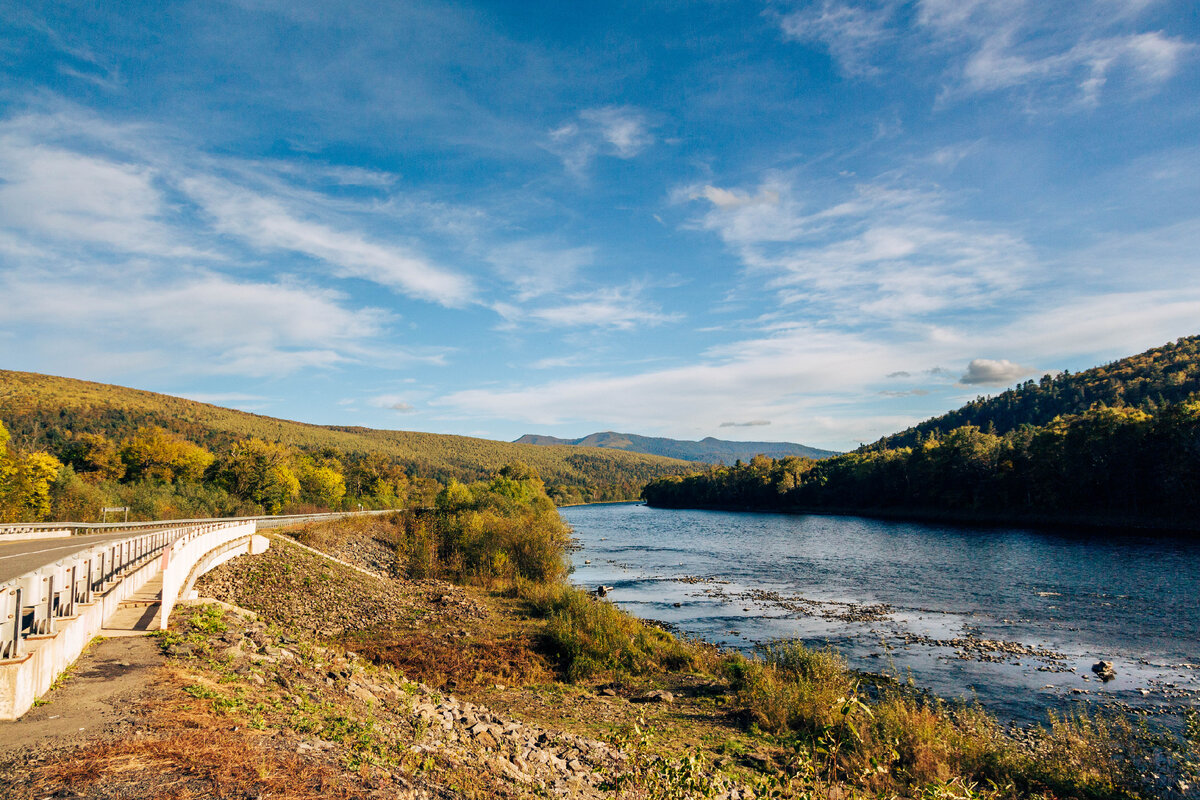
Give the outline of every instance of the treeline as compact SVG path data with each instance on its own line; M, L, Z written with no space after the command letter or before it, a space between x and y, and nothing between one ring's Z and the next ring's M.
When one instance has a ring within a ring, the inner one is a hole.
M257 438L240 439L218 454L159 427L141 427L117 440L96 432L66 435L56 453L22 451L13 447L8 431L0 422L0 522L48 520L96 521L104 506L129 506L132 519L208 517L358 508L396 508L411 500L429 503L442 486L434 480L410 478L401 466L378 454L347 454L327 447L309 453Z
M1200 400L1194 399L1148 411L1139 408L1096 406L1081 414L1061 416L1042 426L1024 424L1000 436L966 424L944 434L922 435L914 446L892 447L878 445L826 460L756 458L729 468L716 468L684 478L668 477L646 485L642 497L651 505L667 507L739 507L760 509L869 510L919 513L942 512L1001 519L1052 518L1196 526L1200 507Z
M1044 376L1037 382L1030 380L992 397L980 397L958 409L882 439L874 446L888 448L914 447L931 436L945 436L955 429L970 425L995 434L1006 434L1026 424L1044 427L1057 417L1081 414L1097 405L1137 408L1150 413L1182 402L1200 391L1200 336L1192 336L1104 365L1074 374L1067 372Z

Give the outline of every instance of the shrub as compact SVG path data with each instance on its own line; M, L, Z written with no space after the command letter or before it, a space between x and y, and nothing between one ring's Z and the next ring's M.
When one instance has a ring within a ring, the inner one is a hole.
M600 673L627 674L643 674L651 672L695 668L697 661L696 653L669 633L640 621L608 602L600 601L583 591L563 584L539 585L525 582L519 585L519 592L530 604L534 613L545 618L544 646L568 680L578 681Z

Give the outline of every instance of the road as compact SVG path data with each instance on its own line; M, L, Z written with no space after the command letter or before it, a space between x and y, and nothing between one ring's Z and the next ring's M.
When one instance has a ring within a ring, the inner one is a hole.
M150 531L141 529L136 531L127 530L117 533L92 534L51 539L31 540L6 543L0 543L0 583L16 577L96 544L124 539Z

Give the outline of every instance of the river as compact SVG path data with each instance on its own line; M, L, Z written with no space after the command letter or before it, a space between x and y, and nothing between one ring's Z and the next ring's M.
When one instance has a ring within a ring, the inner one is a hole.
M760 642L794 637L816 646L833 645L855 669L896 675L945 698L975 700L1001 718L1020 722L1045 721L1047 711L1088 703L1176 721L1185 710L1200 707L1200 543L1183 537L909 523L853 517L654 509L638 504L580 506L561 509L582 547L573 554L573 582L584 587L611 586L610 600L639 617L660 621L715 644L749 651ZM1114 663L1116 678L1104 683L1090 669L1100 658Z

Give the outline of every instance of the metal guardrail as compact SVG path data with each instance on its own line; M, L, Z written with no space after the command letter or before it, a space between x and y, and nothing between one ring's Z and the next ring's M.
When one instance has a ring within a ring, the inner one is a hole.
M354 512L331 512L291 515L272 515L128 522L98 523L71 522L19 523L0 526L0 543L3 543L6 534L17 534L42 531L69 531L74 535L85 535L89 533L119 532L125 530L135 530L150 527L175 527L220 522L237 522L256 521L258 529L278 527L292 524L351 516L388 514L400 509L386 509Z
M156 527L153 531L95 545L0 584L0 662L20 658L24 650L24 640L31 636L54 635L56 619L74 616L77 604L92 603L93 595L103 593L127 574L159 556L167 549L214 530L254 521L258 529L350 516L392 513L386 511L338 512L321 514L164 521L136 523L56 523L0 527L0 542L4 533L46 529L97 532Z

